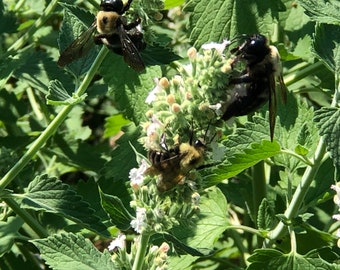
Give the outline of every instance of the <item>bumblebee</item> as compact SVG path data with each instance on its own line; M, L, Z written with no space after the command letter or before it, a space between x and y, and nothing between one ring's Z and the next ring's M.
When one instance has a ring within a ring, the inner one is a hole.
M100 6L100 10L97 14L96 19L90 27L75 40L62 52L58 61L58 66L63 67L80 58L87 54L94 45L104 44L112 51L117 54L123 55L125 61L130 67L139 72L144 70L145 66L139 52L144 49L146 45L143 40L143 34L136 28L141 22L139 18L129 24L123 15L130 7L132 0L129 0L124 6L122 0L102 0ZM98 34L94 35L97 30Z
M239 75L231 77L228 87L232 86L232 94L230 99L225 105L224 113L222 119L227 120L234 116L240 116L249 114L255 111L269 101L269 111L270 133L271 142L273 140L276 117L276 109L277 105L276 96L276 82L275 78L277 78L280 85L282 98L285 104L286 100L286 87L283 81L280 58L277 48L273 46L269 46L266 37L260 34L256 34L246 38L243 44L231 50L231 53L235 55L231 65L232 69L240 61L246 64L245 70Z
M206 147L202 141L198 140L194 142L176 144L173 149L168 149L165 140L165 135L163 135L161 139L161 143L160 145L162 149L161 151L150 150L148 154L148 158L152 165L146 170L145 174L153 176L159 175L159 179L157 183L157 187L160 192L164 192L170 190L183 180L186 175L193 169L197 168L203 163L204 159L204 154Z

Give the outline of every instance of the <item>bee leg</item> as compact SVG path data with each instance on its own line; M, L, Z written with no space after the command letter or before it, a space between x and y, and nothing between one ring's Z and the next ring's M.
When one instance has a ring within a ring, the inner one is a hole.
M141 20L139 17L137 18L133 21L130 23L125 23L122 21L120 22L124 25L124 29L128 31L132 29L137 27L141 22Z
M106 35L104 34L97 34L99 35L95 35L93 38L94 42L96 45L100 45L104 44L103 40L101 39L106 38Z
M123 14L128 10L129 10L131 4L133 0L128 0L128 1L125 5L121 13L122 14Z
M252 77L247 74L245 74L235 78L231 78L229 82L229 85L238 84L247 83L251 83L255 81L253 77Z
M118 34L113 34L109 35L105 34L98 34L93 37L94 39L95 44L100 45L104 44L105 45L116 53L122 55L121 48L121 43Z
M258 89L261 89L266 86L259 82L255 83L254 82L249 85L240 83L235 84L232 95L229 101L224 105L226 109L225 110L223 116L221 117L223 120L227 120L234 116L238 116L247 115L255 111L265 103L268 101L268 96L265 91L264 93L258 93Z

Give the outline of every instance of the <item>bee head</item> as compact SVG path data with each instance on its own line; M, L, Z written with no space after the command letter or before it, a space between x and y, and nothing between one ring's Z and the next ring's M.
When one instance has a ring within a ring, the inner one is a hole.
M193 148L205 150L207 147L201 140L196 140L193 145L195 147Z
M109 11L118 12L116 13L120 14L124 13L125 9L124 5L122 0L102 0L100 6L101 10L105 11Z
M245 42L241 45L231 50L231 53L235 53L240 59L243 59L247 61L248 65L256 64L256 63L260 62L270 53L270 49L267 43L267 38L264 36L260 34L255 34L251 36L248 36L242 35L243 38L245 38Z

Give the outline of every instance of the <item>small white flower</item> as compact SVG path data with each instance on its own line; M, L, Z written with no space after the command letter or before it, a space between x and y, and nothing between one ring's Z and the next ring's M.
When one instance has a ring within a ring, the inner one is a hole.
M186 64L188 65L183 65L183 68L185 72L189 75L192 75L193 73L193 66L190 64Z
M206 50L210 50L215 49L219 54L223 54L223 52L225 49L227 45L231 44L230 40L224 39L222 43L218 43L214 42L208 43L202 45L202 49Z
M156 253L154 252L158 251L159 247L157 245L153 245L152 247L151 245L150 252L151 253Z
M140 168L134 168L130 170L129 175L130 181L130 185L133 187L138 187L142 185L143 183L144 178L144 174L148 166L147 162L143 159L142 160L139 167Z
M163 242L160 247L159 250L162 252L167 253L168 252L170 248L169 244L168 244L165 242Z
M138 233L142 233L142 232L146 227L146 210L145 208L141 208L137 207L136 214L136 218L131 221L130 224L133 229Z
M340 237L340 229L338 229L336 233L336 235L339 239Z
M332 216L332 218L338 221L340 221L340 214L336 214Z
M116 248L124 249L126 245L125 241L126 239L126 235L125 235L121 233L110 243L109 247L108 245L108 250L111 251L115 249Z
M159 82L158 78L155 78L155 81L156 85L149 93L145 101L145 103L150 105L153 102L157 99L157 92L158 94L161 90L162 92L162 88L159 84Z
M200 194L196 192L195 192L191 195L192 203L196 206L198 206L200 202Z
M337 194L336 195L335 197L334 195L334 200L335 204L337 204L340 209L340 187L336 185L332 185L331 188L331 189L335 190Z

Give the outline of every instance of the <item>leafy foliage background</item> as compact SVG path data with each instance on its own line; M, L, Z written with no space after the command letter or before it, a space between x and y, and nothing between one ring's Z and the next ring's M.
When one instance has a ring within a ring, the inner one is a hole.
M138 141L140 134L139 126L145 117L145 98L155 85L154 78L176 74L172 60L186 61L186 51L191 45L199 49L202 44L209 42L220 42L243 34L262 33L279 49L283 64L284 78L289 91L287 104L279 104L274 143L270 143L268 135L269 126L266 106L253 116L241 117L231 127L224 125L225 161L219 165L200 170L206 190L201 199L201 213L196 219L173 228L168 235L156 235L150 242L157 245L166 239L174 247L169 254L169 269L339 269L339 250L335 234L339 226L331 217L339 210L332 200L334 193L329 187L339 181L340 157L339 131L340 123L339 97L340 35L339 23L340 7L337 0L326 1L308 0L257 1L215 0L165 1L164 8L177 8L171 13L163 12L164 20L145 26L145 38L150 46L142 55L148 65L146 73L138 74L126 66L121 56L108 53L90 81L86 80L100 48L93 49L89 55L64 70L56 66L60 48L64 48L77 36L91 23L100 4L95 1L58 1L40 0L12 1L0 1L0 145L1 195L0 248L0 269L17 269L65 269L73 266L78 269L118 269L106 248L110 240L122 229L134 237L129 224L135 214L130 205L129 170L137 166L136 152L146 156L145 150ZM133 8L141 16L155 12L143 1L134 0ZM121 130L124 134L120 139L111 138ZM35 255L41 253L42 260Z

